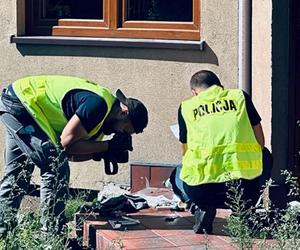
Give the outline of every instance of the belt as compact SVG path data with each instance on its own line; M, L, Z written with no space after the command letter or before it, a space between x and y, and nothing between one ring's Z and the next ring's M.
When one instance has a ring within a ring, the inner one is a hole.
M2 94L11 96L12 95L11 92L12 91L10 91L6 88L4 88L2 92Z
M12 88L10 87L6 88L4 88L2 92L1 99L2 101L3 99L16 103L21 103L19 99L16 95Z
M8 88L4 88L6 89L3 89L1 97L1 106L3 106L1 110L2 111L10 113L16 116L16 117L21 115L22 113L23 115L28 112L27 111L24 106L14 92ZM0 112L1 113L0 115L4 112Z
M9 87L3 89L3 94L9 95L10 96L17 97L11 85L7 86Z

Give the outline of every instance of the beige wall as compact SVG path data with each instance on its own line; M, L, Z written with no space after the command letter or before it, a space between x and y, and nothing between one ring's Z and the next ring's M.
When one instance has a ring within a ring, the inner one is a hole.
M97 47L43 46L34 45L18 46L9 43L9 36L16 33L16 0L0 1L0 76L2 87L7 83L25 75L44 74L63 74L80 76L100 83L114 90L121 87L127 95L143 99L149 110L149 126L142 135L134 135L134 151L131 155L131 161L179 162L181 158L180 146L169 130L169 126L177 122L177 110L180 103L183 99L189 97L188 83L191 76L195 71L202 69L212 69L218 74L226 87L237 87L238 31L238 5L236 0L202 0L201 18L202 22L202 38L208 43L204 51L192 51L149 49L136 49ZM72 185L97 189L102 181L107 181L112 179L103 175L103 171L99 164L92 162L71 165L72 176ZM126 164L117 176L113 177L112 181L129 183L129 177L128 164ZM3 133L3 127L1 127L1 139ZM4 139L1 140L1 145L4 145Z
M264 130L266 142L266 146L271 150L271 103L272 103L271 99L272 67L272 42L271 38L272 10L272 0L253 0L252 37L252 95L253 101L257 108L262 118L262 125Z

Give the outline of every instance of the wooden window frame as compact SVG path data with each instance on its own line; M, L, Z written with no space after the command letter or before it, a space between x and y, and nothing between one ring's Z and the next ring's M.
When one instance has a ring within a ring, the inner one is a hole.
M38 0L27 0L26 3L25 7L26 19L25 24L26 22L26 34L29 35L36 35L34 34L43 35L51 35L52 32L51 27L57 25L58 21L54 19L47 19L41 18L42 14L41 12L42 8L42 1Z
M155 39L186 40L200 40L200 0L193 0L193 22L178 22L156 21L130 21L126 20L126 0L103 0L103 20L75 19L59 19L58 24L53 26L51 34L54 36L68 36L91 37L122 38L132 38ZM31 13L33 20L38 19L33 16L39 13ZM30 29L30 34L40 30ZM47 20L43 20L42 26L47 24ZM42 25L36 25L36 21L32 23L38 27ZM40 0L30 0L30 2L38 1ZM54 22L50 20L49 22Z

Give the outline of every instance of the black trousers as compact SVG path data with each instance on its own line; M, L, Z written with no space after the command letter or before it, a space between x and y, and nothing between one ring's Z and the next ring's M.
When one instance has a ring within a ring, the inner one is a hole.
M191 186L183 182L183 187L186 194L188 195L189 199L199 207L203 209L208 208L227 208L229 207L225 204L230 202L227 196L228 196L228 186L224 183L216 183L204 184L195 186ZM259 198L262 187L265 183L270 177L273 163L272 158L270 151L266 148L264 148L263 153L263 171L262 175L252 180L240 179L240 183L239 190L243 189L243 194L242 198L246 203L248 207L255 205Z
M206 184L195 186L190 186L184 183L184 189L190 200L194 203L199 207L205 210L207 208L228 208L227 204L231 202L228 198L228 186L224 183L214 183ZM243 190L243 194L242 199L247 203L247 207L249 207L256 204L260 195L260 189L258 184L259 182L259 178L251 180L240 179L240 186L238 187L238 191ZM236 184L229 184L232 185L238 185Z

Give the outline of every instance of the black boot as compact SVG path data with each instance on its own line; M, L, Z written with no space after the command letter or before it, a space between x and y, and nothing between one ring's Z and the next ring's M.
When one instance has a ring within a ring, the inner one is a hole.
M199 207L195 212L195 224L193 227L194 232L198 234L202 234L206 233L208 234L212 234L213 228L213 222L216 215L216 209L214 208L210 208L203 210L202 211Z

